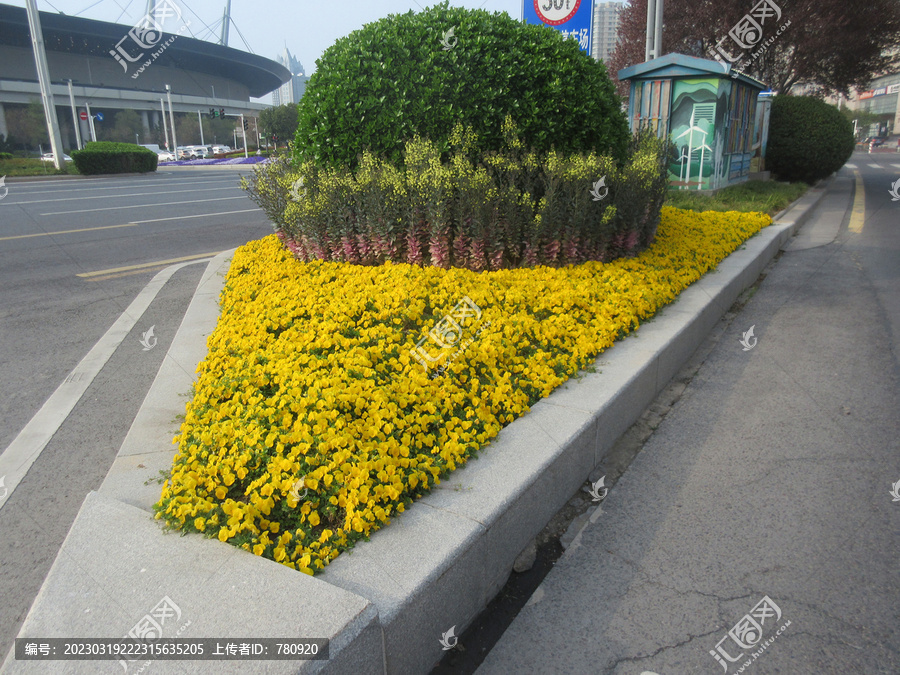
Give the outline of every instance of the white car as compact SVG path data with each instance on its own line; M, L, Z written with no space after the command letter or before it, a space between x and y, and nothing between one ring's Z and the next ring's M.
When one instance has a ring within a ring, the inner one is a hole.
M230 147L226 145L213 145L212 148L214 154L223 154L227 153L231 151Z
M158 155L158 161L161 162L176 161L174 154L168 151L161 151L157 153Z
M51 153L46 153L41 156L41 161L48 162L54 162L55 160L54 153L50 152ZM64 153L63 157L64 161L69 162L73 161L71 157Z

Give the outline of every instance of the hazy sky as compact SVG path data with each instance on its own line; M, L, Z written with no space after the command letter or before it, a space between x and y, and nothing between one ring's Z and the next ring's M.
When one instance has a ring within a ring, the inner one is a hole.
M315 71L315 62L335 40L370 22L389 15L415 11L437 4L436 0L307 0L232 0L232 24L228 46L274 59L286 47L303 65L308 75ZM148 0L37 0L39 11L56 12L93 19L132 25L145 14ZM218 42L226 0L173 0L191 20L190 30L196 38ZM482 8L491 12L505 12L517 19L521 18L523 0L451 0L450 4L474 9ZM25 0L0 0L4 4L25 7Z

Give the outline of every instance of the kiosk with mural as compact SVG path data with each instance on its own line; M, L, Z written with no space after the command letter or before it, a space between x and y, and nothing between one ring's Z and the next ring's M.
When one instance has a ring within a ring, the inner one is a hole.
M766 85L739 72L732 72L730 64L678 54L670 54L618 71L619 80L630 80L629 119L632 132L648 128L653 129L659 136L668 135L677 151L669 167L670 185L686 189L715 189L747 180L750 173L750 162L756 152L764 147L768 117L757 117L758 96Z

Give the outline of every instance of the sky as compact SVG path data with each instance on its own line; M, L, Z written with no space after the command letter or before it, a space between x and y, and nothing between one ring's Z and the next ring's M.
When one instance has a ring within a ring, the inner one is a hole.
M254 53L274 60L286 47L304 66L307 76L315 72L315 62L335 41L366 24L392 14L401 14L411 10L417 11L437 4L437 0L314 0L232 0L232 24L229 39L230 47ZM147 0L36 0L41 12L61 12L65 14L131 26L146 13ZM195 38L218 42L226 0L173 0L191 20L190 30ZM451 0L450 5L475 9L482 8L491 12L504 12L517 19L522 17L522 0ZM4 4L25 7L25 0L0 0ZM261 100L271 103L271 95Z

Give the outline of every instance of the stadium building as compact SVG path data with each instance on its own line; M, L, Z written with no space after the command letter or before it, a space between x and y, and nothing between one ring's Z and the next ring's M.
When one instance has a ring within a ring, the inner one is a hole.
M82 137L90 140L90 128L86 113L89 105L91 116L106 115L127 108L140 114L145 138L155 138L162 123L162 101L168 111L167 84L171 89L171 103L175 113L209 114L210 109L225 110L226 116L255 116L268 105L249 100L263 97L291 80L293 73L275 61L225 46L189 37L190 19L182 16L173 2L161 0L136 27L45 12L39 12L53 95L65 148L75 148L73 114L70 102L69 81L71 85ZM9 136L4 106L41 101L41 96L26 9L0 3L0 135Z

